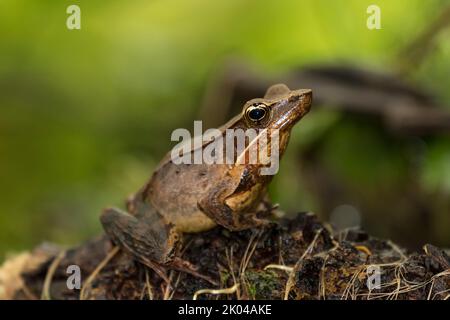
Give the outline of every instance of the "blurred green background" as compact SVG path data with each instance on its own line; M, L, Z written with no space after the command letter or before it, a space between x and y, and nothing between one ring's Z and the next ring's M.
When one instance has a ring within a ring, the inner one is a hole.
M230 56L239 57L256 65L263 74L275 74L310 64L351 62L383 70L394 68L398 60L397 53L432 22L448 2L436 0L336 1L321 0L265 1L258 0L190 1L153 0L109 1L0 0L0 259L7 253L29 248L43 241L73 245L101 232L98 216L105 206L122 205L125 198L145 183L158 161L173 144L170 140L170 131L181 126L192 130L193 120L197 118L205 89L216 69ZM339 115L325 115L321 112L310 116L309 123L295 128L291 146L272 187L271 193L287 212L313 211L326 218L330 212L322 212L313 192L303 185L301 176L293 175L298 165L295 159L311 136L328 126L335 128L323 150L329 168L354 190L365 189L374 202L380 202L374 185L384 185L389 190L403 190L406 179L401 178L404 158L383 134L360 123L344 120L336 126ZM418 173L420 187L433 209L430 225L432 232L418 239L450 247L449 197L450 193L450 137L443 135L425 141L427 146ZM438 37L433 51L422 64L409 73L409 80L430 91L445 105L450 106L450 34L447 30ZM377 236L390 237L406 244L412 242L383 227L383 220L365 219L364 207L359 207L364 227ZM374 2L382 9L382 30L371 31L366 28L366 8ZM72 4L80 5L82 30L66 29L66 8ZM413 224L404 211L395 219L402 225ZM389 203L382 203L389 215L380 213L380 218L390 219L397 214L388 210ZM370 145L369 153L351 153L362 145Z

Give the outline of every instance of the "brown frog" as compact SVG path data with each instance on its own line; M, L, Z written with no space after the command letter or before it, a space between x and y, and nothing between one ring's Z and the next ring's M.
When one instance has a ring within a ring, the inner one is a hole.
M261 217L261 213L269 211L262 208L267 186L273 175L263 175L260 170L267 164L242 162L248 147L234 158L234 163L192 164L174 164L173 153L169 153L162 161L149 181L127 204L127 212L114 208L106 209L100 218L106 232L112 241L131 254L139 261L150 267L164 277L163 266L194 273L195 269L188 262L181 259L177 255L182 234L205 231L219 225L233 231L246 229L263 225L271 221L265 217ZM219 129L220 134L225 135L226 129L239 129L278 130L278 148L280 157L286 148L292 127L309 111L312 99L312 90L304 89L291 91L286 85L278 84L269 88L264 97L248 101L244 106L242 112ZM271 152L274 146L269 138L265 151ZM246 140L247 145L258 142L259 136ZM199 146L203 150L213 142L205 142ZM187 151L193 154L198 146Z

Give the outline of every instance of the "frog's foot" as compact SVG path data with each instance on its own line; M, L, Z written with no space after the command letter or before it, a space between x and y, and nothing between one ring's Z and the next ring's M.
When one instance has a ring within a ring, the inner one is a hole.
M208 276L202 274L198 272L198 268L196 267L188 261L175 256L170 262L168 262L164 265L154 262L148 260L144 261L139 261L151 269L161 277L167 284L171 285L171 282L166 272L167 269L171 269L189 274L193 276L207 281L213 285L218 285L218 283Z
M198 268L188 261L178 257L174 257L174 258L170 263L170 267L178 271L184 272L196 277L200 278L206 281L207 281L213 285L218 285L218 283L208 276L202 274L198 272Z
M154 271L159 276L169 285L171 285L171 282L166 272L167 269L172 269L177 271L186 273L198 278L202 279L212 284L217 286L219 284L210 277L205 275L198 272L198 268L188 261L180 258L176 257L171 261L163 265L150 261L139 261Z
M121 247L139 262L147 266L157 274L166 282L170 285L170 281L167 275L167 269L172 269L188 273L192 275L203 279L213 284L217 284L210 277L200 274L196 268L190 263L176 256L178 245L180 241L180 235L173 226L164 222L157 213L153 212L150 207L143 211L138 212L137 217L115 208L109 208L104 211L101 217L101 221L107 234L112 241Z
M101 216L101 221L106 233L112 242L118 245L132 256L136 260L148 266L167 282L168 280L164 266L171 261L177 250L180 236L173 226L167 223L155 212L148 207L146 211L138 212L140 216L135 216L115 208L109 208L104 211Z

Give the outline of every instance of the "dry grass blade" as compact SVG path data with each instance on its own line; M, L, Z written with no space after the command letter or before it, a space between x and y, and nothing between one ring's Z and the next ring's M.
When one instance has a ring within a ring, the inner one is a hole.
M349 294L352 300L356 300L355 283L359 276L368 266L364 265L360 266L360 268L359 266L353 274L350 280L347 284L341 297L341 300L347 300L349 296ZM369 294L370 296L370 291Z
M445 293L450 291L450 289L445 289L447 290L440 291L435 293L433 296L432 300L435 300L436 296L441 295ZM448 294L443 300L447 300L449 296Z
M319 229L316 233L312 241L308 247L302 255L298 260L294 266L292 271L289 275L289 277L287 281L286 286L284 297L284 300L287 300L290 292L294 284L295 274L295 270L297 270L300 265L300 264L304 259L313 249L318 238L322 232L323 229Z
M244 274L246 269L257 246L259 237L260 237L262 233L262 229L257 233L253 233L251 237L250 238L249 242L243 256L240 265L239 272L241 276Z
M177 281L176 279L175 284L171 293L168 299L168 300L172 300L175 293L178 287L179 281L180 283L181 273L178 273L177 277Z
M293 272L294 268L292 267L287 266L278 264L270 264L266 266L265 265L264 270L273 269L275 269L285 271L289 273Z
M65 251L61 251L55 259L54 259L49 268L45 278L43 287L41 295L41 300L51 300L50 291L51 284L53 277L54 274L61 261L64 257L65 255Z
M163 300L171 300L173 297L177 289L181 275L181 273L178 273L177 276L177 280L176 280L174 285L172 287L172 280L176 272L173 270L171 270L170 273L169 278L170 282L168 282L165 288L163 296Z
M108 263L118 252L121 249L117 246L113 248L99 264L96 268L90 275L87 279L80 292L80 300L85 300L86 296L86 291L89 287L95 278L99 273Z
M402 263L398 263L394 266L395 268L394 273L395 277L393 281L386 283L381 284L381 288L389 288L395 285L395 289L389 292L366 293L360 294L355 295L355 298L361 297L359 298L374 299L383 299L394 300L398 299L400 294L405 294L417 290L421 289L430 284L431 284L427 297L429 299L431 298L431 294L433 289L433 285L437 278L450 275L450 270L447 270L434 275L434 276L427 280L420 283L418 283L407 281L404 276L402 271L404 267ZM449 290L445 290L442 292L438 292L434 294L432 298L434 299L436 295L444 293ZM393 266L391 263L390 266Z
M149 300L153 300L154 298L153 292L153 288L151 284L147 268L145 268L145 283L144 290L147 289L147 293Z
M403 252L397 245L392 242L393 241L388 240L387 242L390 247L400 255L401 259L401 261L406 261L407 259L406 255Z
M237 282L236 276L234 271L233 256L233 247L230 248L230 253L228 253L228 250L225 250L226 256L228 263L229 270L233 280L234 286L236 286ZM240 300L241 296L241 294L239 286L237 286L236 291L236 295L238 300Z
M215 295L226 294L232 294L236 292L239 286L239 284L236 284L229 288L219 289L202 289L195 292L193 296L193 300L197 300L198 296L202 294L211 294Z
M245 277L245 273L252 257L256 249L260 237L263 232L263 230L259 230L257 233L253 233L250 238L247 246L240 263L239 270L239 277L240 283L243 288L246 295L248 296L248 291L249 285L248 287L248 282Z

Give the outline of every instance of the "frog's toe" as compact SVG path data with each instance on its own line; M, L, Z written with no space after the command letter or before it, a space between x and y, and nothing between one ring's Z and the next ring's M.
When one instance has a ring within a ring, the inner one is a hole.
M175 257L171 263L170 264L171 268L172 268L179 271L187 273L195 277L205 280L214 285L218 285L218 283L208 276L203 274L198 271L198 267L194 265L190 262L179 257Z

